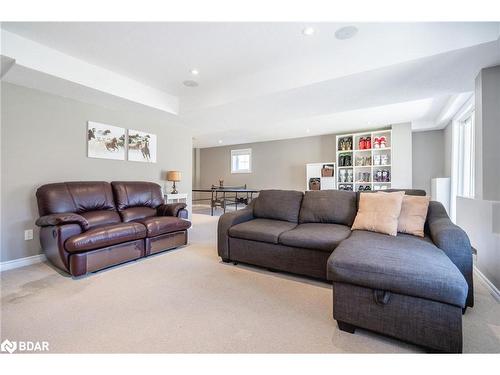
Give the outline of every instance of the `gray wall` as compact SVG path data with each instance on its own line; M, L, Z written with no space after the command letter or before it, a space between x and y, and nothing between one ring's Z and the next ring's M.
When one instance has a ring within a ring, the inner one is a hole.
M200 187L207 187L218 183L218 179L223 179L226 185L241 185L245 184L249 187L259 189L271 188L305 190L305 165L309 163L335 161L336 155L335 148L336 134L325 135L283 140L217 147L200 149ZM412 136L410 124L398 124L393 126L393 142L399 143L399 150L394 150L399 156L397 163L392 164L397 169L393 173L393 180L397 186L406 187L412 186ZM230 167L230 150L240 148L252 148L253 172L249 174L231 174ZM422 146L428 148L427 143ZM393 156L394 162L397 157Z
M475 199L457 198L457 224L464 227L471 239L472 244L477 250L477 268L500 290L500 157L499 150L500 138L500 66L482 69L476 78L475 93Z
M430 196L431 190L431 179L437 177L445 177L445 138L443 129L434 131L416 132L412 136L413 170L413 187L417 189L424 189Z
M482 159L483 153L481 149L483 145L483 136L482 125L483 121L482 117L483 113L482 102L482 72L480 72L475 80L475 90L474 94L475 106L475 119L474 128L475 132L474 137L475 144L474 145L475 152L474 159L475 168L474 172L474 194L476 199L483 199L483 161Z
M457 197L457 224L466 231L470 239L472 245L477 251L476 266L484 276L500 290L500 222L498 219L500 216L500 202L476 199Z
M271 188L305 190L305 164L314 162L335 161L336 155L335 145L336 135L325 135L293 139L209 148L200 149L200 182L202 187L208 187L214 184L218 184L218 179L223 179L225 185L240 185L247 184L248 188L264 189ZM230 165L230 155L231 149L252 148L252 174L231 174Z
M453 143L452 122L449 122L443 130L444 134L444 177L451 177L452 173L452 161Z
M475 101L475 117L475 153L475 192L476 198L485 200L500 201L500 154L498 150L500 142L500 66L490 67L491 68L482 69L476 80Z
M2 113L1 146L2 157L1 208L2 223L1 261L5 261L40 254L40 246L37 232L34 222L38 216L35 198L36 188L44 183L77 180L144 180L161 182L164 171L172 169L183 171L183 181L178 184L180 192L190 192L192 181L192 137L189 131L182 127L173 116L155 110L133 111L113 110L9 84L2 83L1 109ZM134 162L87 158L86 153L86 129L88 120L106 123L113 125L147 131L156 134L158 143L157 164ZM24 241L24 229L35 228L34 241Z
M193 148L193 183L192 181L193 188L202 188L200 180L201 177L200 172L200 149L198 148Z

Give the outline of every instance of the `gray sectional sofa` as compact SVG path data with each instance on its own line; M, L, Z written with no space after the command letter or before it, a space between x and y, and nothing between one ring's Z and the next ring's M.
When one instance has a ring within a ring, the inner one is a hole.
M264 190L246 209L221 215L218 225L218 253L224 262L240 262L331 281L333 285L333 315L341 330L353 333L357 326L404 340L440 352L462 352L462 314L467 306L473 306L472 253L469 240L465 232L451 222L443 206L437 202L430 202L424 238L401 234L395 237L377 233L350 229L357 212L359 193L335 190L306 192L275 190ZM406 189L406 194L425 195L423 191Z

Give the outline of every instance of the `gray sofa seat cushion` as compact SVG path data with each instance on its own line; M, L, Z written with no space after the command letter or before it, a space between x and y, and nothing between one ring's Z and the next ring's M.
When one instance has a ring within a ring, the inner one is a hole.
M299 219L299 223L323 223L342 224L351 227L357 214L357 192L337 190L325 190L323 191L307 191L303 199Z
M306 223L304 224L300 224L295 228L289 231L282 233L279 238L280 243L287 246L318 250L329 252L331 252L337 247L339 243L347 238L351 235L351 231L348 226L335 224L311 223Z
M258 197L255 201L253 212L254 216L258 218L272 219L292 222L297 223L302 200L303 196L303 192L288 190L261 190Z
M327 270L329 279L337 282L348 283L373 289L386 290L401 294L413 296L464 307L467 295L468 287L464 277L443 251L439 249L427 238L420 238L409 235L400 234L396 237L365 231L354 231L350 237L338 246L328 260Z
M229 237L265 242L277 244L280 234L286 231L293 229L297 224L285 221L265 219L254 219L234 226L229 229Z

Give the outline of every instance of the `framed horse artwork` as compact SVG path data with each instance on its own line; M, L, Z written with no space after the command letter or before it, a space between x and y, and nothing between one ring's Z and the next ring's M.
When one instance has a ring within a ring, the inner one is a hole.
M88 121L87 132L87 156L93 158L99 158L119 160L125 160L125 151L126 129L123 128L96 122Z
M128 161L134 161L156 163L157 141L156 135L151 133L143 132L138 130L128 129Z

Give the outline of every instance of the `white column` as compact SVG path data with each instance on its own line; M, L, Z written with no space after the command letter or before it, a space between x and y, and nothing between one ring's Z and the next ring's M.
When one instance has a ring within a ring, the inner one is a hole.
M500 154L499 150L500 144L500 66L493 67L482 69L476 79L475 103L475 198L494 201L500 201Z
M412 136L411 123L404 123L392 125L392 138L391 142L392 152L391 170L392 176L391 187L394 188L408 189L412 188Z

